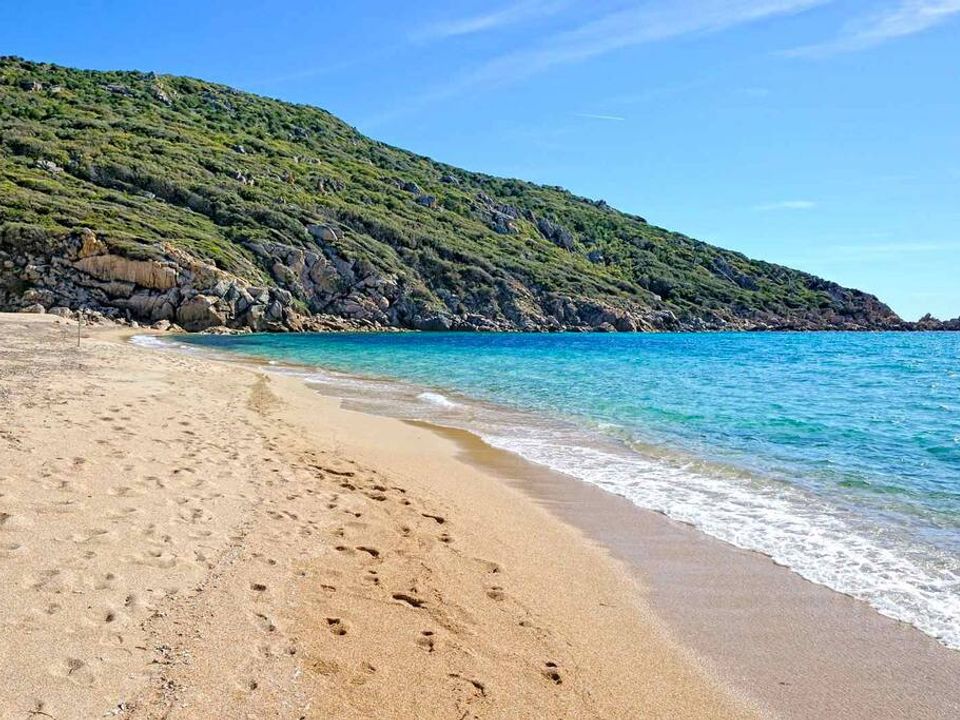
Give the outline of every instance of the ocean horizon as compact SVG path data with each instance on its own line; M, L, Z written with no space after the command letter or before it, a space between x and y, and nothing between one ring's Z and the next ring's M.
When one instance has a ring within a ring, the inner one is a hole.
M960 336L930 333L694 333L670 334L337 333L321 334L187 335L172 340L190 346L258 357L361 410L467 429L493 446L624 497L640 507L665 514L735 546L761 552L812 581L867 602L883 614L911 624L952 648L960 648L960 349Z

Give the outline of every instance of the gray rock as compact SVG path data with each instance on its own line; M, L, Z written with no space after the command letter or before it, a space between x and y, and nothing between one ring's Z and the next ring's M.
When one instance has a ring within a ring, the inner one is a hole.
M176 313L177 322L188 331L197 331L224 324L225 318L218 308L217 303L218 298L204 295L197 295L181 303Z
M52 173L58 174L63 172L63 168L53 161L46 159L39 159L35 162L38 167Z
M274 300L266 309L266 318L273 322L280 322L283 318L283 306L278 300Z
M323 242L335 242L339 240L339 236L336 229L329 225L317 224L307 226L308 232L317 240Z
M114 94L125 96L130 96L134 94L131 89L125 85L121 84L107 84L102 87L108 91Z
M46 308L42 305L38 303L34 303L36 304L29 305L25 307L20 310L21 313L38 314L45 314Z

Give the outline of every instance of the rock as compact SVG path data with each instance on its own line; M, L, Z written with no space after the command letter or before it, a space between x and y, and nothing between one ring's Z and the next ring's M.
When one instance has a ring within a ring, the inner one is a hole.
M19 87L24 90L28 91L37 92L42 91L43 87L42 83L29 79L22 79L19 83Z
M448 331L452 326L452 322L449 317L441 315L435 315L425 318L418 317L414 319L414 325L416 329L427 331Z
M62 306L56 306L47 310L48 314L63 318L73 318L74 314L73 311L66 307Z
M283 318L283 305L278 300L274 300L266 309L266 313L265 314L267 319L272 322L280 322Z
M173 104L171 99L169 95L164 88L158 85L155 85L152 90L154 96L157 100L165 105L170 106Z
M604 262L604 258L603 253L598 250L592 250L587 254L587 258L589 262L596 264L600 264Z
M83 258L106 254L108 250L105 244L97 238L96 234L90 228L82 228L76 234L76 238L80 243L80 247L77 253L77 258Z
M440 177L440 182L447 184L459 185L459 180L454 176L448 173L444 174Z
M539 218L537 221L537 228L544 237L560 247L567 250L572 250L574 247L574 239L572 233L562 226L545 218Z
M45 314L46 308L42 305L38 303L34 303L25 307L20 310L21 313L38 314Z
M49 172L58 174L63 172L63 168L53 161L46 159L38 159L36 162L36 166Z
M174 287L177 281L177 273L175 269L155 261L132 260L118 255L107 254L81 258L73 264L76 268L96 278L107 281L113 280L129 282L144 287L159 290L167 290Z
M416 198L416 202L421 205L428 208L434 208L437 206L438 202L436 197L431 195L420 195Z
M257 304L249 307L246 313L244 320L246 326L255 331L260 331L266 329L266 322L265 318L266 306L261 304Z
M224 324L225 319L222 313L218 310L217 303L218 298L204 295L197 295L179 304L176 313L177 322L188 331L197 331Z
M125 96L132 96L133 94L132 90L124 84L112 83L103 85L104 89L114 94Z
M308 232L317 240L323 242L335 242L339 240L339 237L336 229L328 225L314 224L307 227Z
M409 192L415 195L422 195L423 191L417 183L412 181L405 181L400 186L402 190Z
M168 331L171 327L171 323L167 320L161 320L152 324L151 327L152 329L160 331Z

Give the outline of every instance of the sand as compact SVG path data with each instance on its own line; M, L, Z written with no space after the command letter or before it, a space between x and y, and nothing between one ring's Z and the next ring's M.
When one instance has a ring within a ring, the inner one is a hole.
M75 324L42 316L0 315L0 718L545 718L749 718L765 712L676 637L651 608L649 586L610 551L489 468L467 461L456 441L420 426L349 412L300 383L256 367L131 346L114 330L87 327L78 352Z
M730 685L743 689L770 714L784 720L879 720L940 720L960 718L960 654L907 624L882 616L866 603L808 581L764 555L734 547L589 484L566 478L494 449L466 431L433 428L458 444L463 457L515 485L557 516L578 527L634 570L648 590L645 599L659 619L667 624L673 638L692 650Z

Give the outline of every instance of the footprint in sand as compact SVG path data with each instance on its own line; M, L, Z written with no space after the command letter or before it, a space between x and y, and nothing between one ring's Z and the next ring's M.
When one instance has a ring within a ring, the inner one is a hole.
M423 630L420 634L416 641L417 645L429 653L433 653L435 650L435 636L433 631L427 630Z
M395 600L403 603L413 608L417 609L422 608L425 604L423 600L407 593L394 593L391 597Z
M486 593L487 597L493 600L498 601L503 601L506 597L501 586L491 586Z
M339 618L333 617L334 618L328 617L326 620L328 627L331 633L337 636L345 636L348 631L346 623Z
M50 669L51 674L55 676L65 678L72 683L84 687L89 687L94 684L95 678L93 674L82 660L75 658L67 658Z
M558 685L562 684L562 680L557 664L551 661L546 661L542 673L555 684Z
M273 621L266 615L262 613L254 613L253 616L255 625L265 632L272 633L277 631L277 627Z

